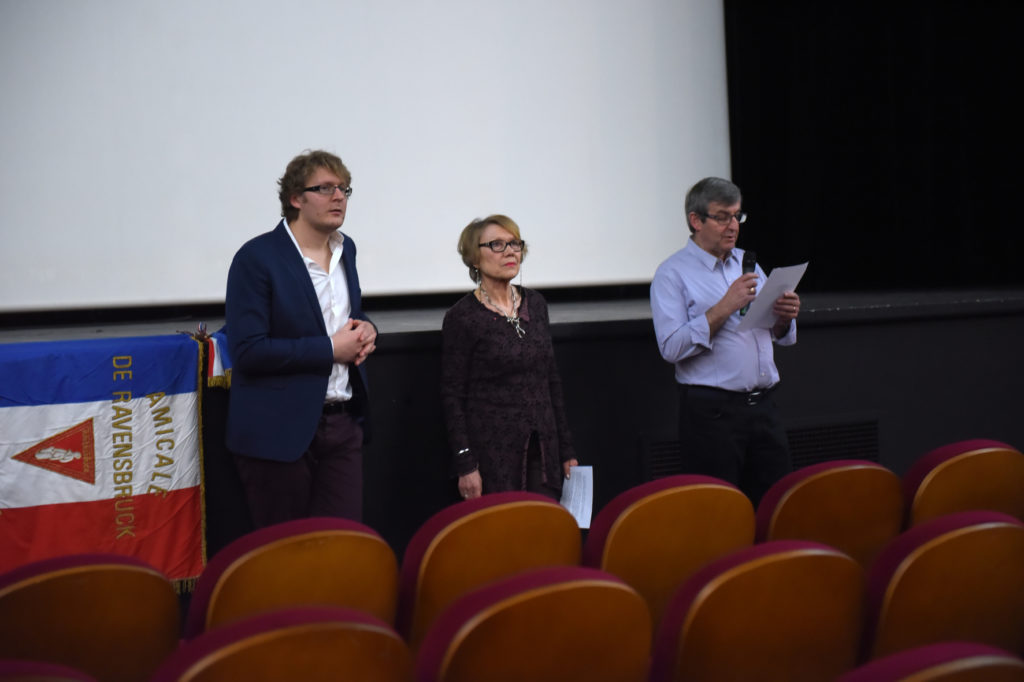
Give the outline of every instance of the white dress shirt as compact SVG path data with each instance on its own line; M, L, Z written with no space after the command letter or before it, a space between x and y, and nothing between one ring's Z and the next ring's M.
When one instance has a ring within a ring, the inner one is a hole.
M328 241L331 252L331 258L327 272L316 261L304 255L286 219L284 221L289 235L302 257L313 285L322 313L328 336L333 336L351 316L351 303L343 265L341 261L344 239L339 230L331 234ZM325 402L348 401L352 396L348 364L334 362L329 379Z

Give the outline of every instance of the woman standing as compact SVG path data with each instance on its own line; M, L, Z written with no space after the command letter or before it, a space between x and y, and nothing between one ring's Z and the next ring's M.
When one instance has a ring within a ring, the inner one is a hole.
M527 251L516 222L501 214L470 222L459 237L458 250L476 287L446 312L442 330L442 401L453 459L452 466L462 498L468 499L496 491L527 490L560 499L563 477L568 478L570 467L577 464L564 412L561 383L555 363L546 302L538 292L511 284Z

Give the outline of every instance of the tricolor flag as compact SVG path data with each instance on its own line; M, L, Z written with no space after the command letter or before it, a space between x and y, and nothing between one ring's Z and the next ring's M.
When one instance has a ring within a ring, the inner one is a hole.
M207 351L206 355L207 359L207 383L208 387L230 388L231 371L231 361L227 354L227 341L226 332L219 331L206 337Z
M196 578L204 565L203 547L199 413L199 344L186 335L0 345L0 572L40 559L80 552L111 552L139 557L175 580Z

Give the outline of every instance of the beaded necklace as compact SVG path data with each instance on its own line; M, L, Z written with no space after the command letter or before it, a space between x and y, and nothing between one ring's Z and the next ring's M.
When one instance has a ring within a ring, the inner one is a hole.
M520 339L525 335L525 330L521 327L518 313L517 298L515 289L510 282L509 286L511 301L511 308L510 313L506 313L503 309L492 302L486 290L481 283L479 287L482 297L488 305L500 312L513 327Z

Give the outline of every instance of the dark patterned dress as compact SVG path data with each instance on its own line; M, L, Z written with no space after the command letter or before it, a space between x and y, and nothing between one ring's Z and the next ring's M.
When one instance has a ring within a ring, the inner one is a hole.
M519 286L520 322L525 334L521 339L506 318L488 309L471 293L459 300L445 315L442 330L442 361L441 394L449 441L453 453L452 474L461 477L479 467L483 494L526 489L527 473L527 450L532 433L537 433L544 485L557 491L561 489L563 477L562 462L575 457L565 415L561 382L556 366L550 334L547 303L539 293Z

